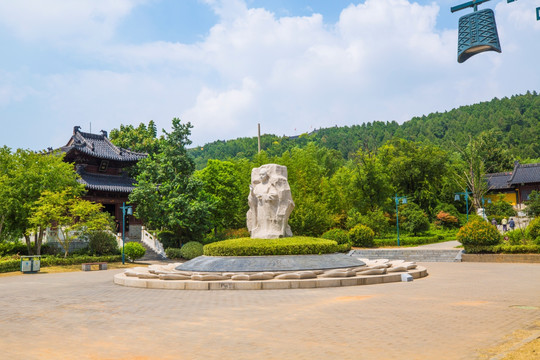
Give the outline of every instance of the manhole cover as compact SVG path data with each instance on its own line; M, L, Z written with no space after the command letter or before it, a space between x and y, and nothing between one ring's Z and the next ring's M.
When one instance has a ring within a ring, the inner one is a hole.
M523 309L528 310L536 310L540 309L539 307L535 306L519 305L512 305L511 308Z

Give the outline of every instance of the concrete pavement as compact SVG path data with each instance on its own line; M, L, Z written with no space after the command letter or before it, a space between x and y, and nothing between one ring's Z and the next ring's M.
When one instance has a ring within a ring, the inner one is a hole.
M283 290L240 291L176 291L130 288L113 284L112 278L119 270L29 275L0 278L0 358L15 359L239 359L472 359L504 341L506 336L519 329L540 329L540 264L450 263L424 263L430 275L412 282L335 288Z

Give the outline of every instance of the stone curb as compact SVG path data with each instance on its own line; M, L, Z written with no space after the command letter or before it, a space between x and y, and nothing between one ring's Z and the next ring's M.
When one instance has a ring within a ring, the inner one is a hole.
M462 262L484 262L507 263L540 263L540 254L465 254L465 252L462 256Z
M127 276L123 273L116 274L114 277L114 283L122 286L155 289L182 290L263 290L286 289L313 288L318 288L367 285L396 282L402 282L401 274L409 273L414 279L425 278L428 274L425 267L418 266L417 268L406 272L377 275L359 276L344 278L293 279L291 280L276 280L276 279L261 281L234 281L230 280L212 281L174 280L142 279Z

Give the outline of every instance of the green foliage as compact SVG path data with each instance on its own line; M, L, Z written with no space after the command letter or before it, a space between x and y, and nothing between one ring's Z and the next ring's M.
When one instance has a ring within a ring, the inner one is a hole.
M187 242L189 243L184 244L180 250L180 253L181 257L187 260L190 260L199 256L203 255L203 245L199 242L193 241Z
M509 217L516 216L517 214L513 207L511 203L504 200L504 195L499 195L498 200L491 203L484 203L485 207L486 213L490 218L494 216L498 216L502 218L505 217Z
M540 236L540 217L536 217L538 218L533 219L528 225L525 231L526 231L527 238L534 240L538 242L538 240L537 240Z
M158 238L159 240L162 244L165 249L172 248L180 248L181 246L181 242L177 235L173 232L169 230L163 230L158 233Z
M92 255L102 256L105 255L116 255L121 253L115 236L111 233L103 231L96 230L88 232L87 236L89 244L89 253Z
M429 220L427 216L417 204L411 203L402 206L402 208L399 212L400 220L400 229L406 232L412 233L415 235L429 230L430 226Z
M368 227L364 225L357 225L348 231L349 239L352 246L361 247L374 247L374 231Z
M527 206L525 210L526 214L530 217L535 217L540 216L540 192L533 190L529 195L529 200L526 201Z
M492 247L488 252L498 253L517 254L540 253L540 244L513 245L507 244L500 244Z
M514 230L508 231L504 233L504 238L508 245L527 245L532 242L531 241L528 236L527 232L522 230L523 229L518 229Z
M73 170L73 165L63 161L63 157L57 154L47 155L32 152L28 150L17 150L14 154L6 146L0 149L0 239L7 238L17 239L24 236L32 254L39 254L45 228L40 224L31 224L30 220L35 214L39 199L45 191L53 192L60 192L70 187L74 195L80 195L84 190L84 186L77 182L78 174ZM35 242L30 241L29 233L35 233L37 238Z
M211 256L251 256L274 255L296 255L333 253L337 251L346 251L351 248L347 244L339 245L334 241L330 240L306 237L297 237L276 239L256 239L246 238L227 240L213 243L204 246L204 255Z
M209 160L205 168L195 173L195 177L201 180L203 184L203 191L213 200L213 206L210 210L213 225L216 230L227 228L236 228L242 226L245 222L245 215L248 209L246 199L248 195L247 191L248 187L242 188L241 174L238 168L230 161Z
M157 138L157 129L155 123L151 120L147 127L144 123L140 123L136 129L133 125L120 125L120 129L113 129L110 131L109 138L115 145L125 149L129 149L136 152L146 153L151 155L156 154L159 150L159 145L160 139Z
M453 232L452 235L443 235L439 234L435 235L431 234L423 236L400 236L400 246L416 246L435 243L447 241L455 240L455 232ZM395 237L390 238L386 237L384 238L374 238L374 245L378 247L391 246L397 246L397 238Z
M388 172L389 180L398 194L407 194L412 201L420 206L420 207L431 215L439 202L438 196L449 171L449 156L447 152L432 144L408 141L396 138L388 142L379 150L381 159L381 164Z
M232 239L250 237L250 234L247 228L241 228L239 229L226 229L219 231L217 233L211 233L206 235L202 242L203 244L207 244L223 240Z
M113 256L102 256L98 257L90 256L63 257L49 256L44 256L41 258L40 265L42 267L52 266L75 265L91 262L121 262L121 255L115 255ZM0 273L7 272L20 271L20 259L0 259Z
M388 233L391 230L388 217L384 213L381 209L377 209L364 215L354 209L349 211L347 219L347 227L351 228L359 224L364 225L372 229L377 237L378 236Z
M164 132L163 138L159 143L159 152L138 162L139 173L136 187L129 197L130 201L137 204L135 215L143 220L145 224L151 228L162 228L174 232L180 244L191 240L200 240L212 225L210 212L213 201L202 191L203 183L192 176L194 169L193 160L187 155L185 146L190 144L189 136L191 127L190 123L182 124L178 118L173 118L172 123L172 133Z
M14 241L16 242L8 242L0 243L0 257L4 256L20 254L18 255L28 255L28 250L27 245L19 241Z
M181 259L182 257L180 248L169 248L165 249L165 251L166 254L169 259Z
M484 248L499 244L501 240L501 235L496 228L496 227L483 220L478 221L471 221L461 228L460 229L456 237L458 241L462 243L466 252L476 252L484 250Z
M329 230L322 234L321 238L335 241L339 244L345 244L349 243L349 237L348 232L342 229L338 228L334 228Z
M73 188L67 188L62 191L56 192L44 191L36 203L34 212L30 219L30 229L51 227L56 227L55 235L56 239L64 249L65 253L64 256L67 257L70 245L83 231L106 230L112 228L112 221L109 214L101 211L103 205L94 203L75 197Z
M140 243L132 242L128 242L124 244L124 252L126 257L132 262L144 256L146 252L146 250Z

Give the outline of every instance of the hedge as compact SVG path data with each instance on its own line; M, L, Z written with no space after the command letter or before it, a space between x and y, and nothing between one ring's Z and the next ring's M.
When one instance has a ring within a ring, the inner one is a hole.
M307 237L290 237L292 238L270 239L258 239L244 238L227 240L204 245L204 255L209 256L252 256L275 255L294 255L334 253L340 251L346 251L350 249L350 244L337 245L336 241L331 240Z
M404 237L400 237L400 245L403 246L422 245L436 243L444 241L448 241L455 240L455 232L451 236L435 235L426 236L410 237L406 236ZM379 247L386 246L397 246L397 237L393 237L391 238L378 238L374 239L374 244Z
M122 258L121 255L113 255L109 256L99 256L101 257L85 256L70 257L66 258L53 256L42 257L40 266L43 267L61 265L75 265L90 262L120 262ZM13 259L1 260L0 258L0 273L7 272L11 272L20 270L21 259Z

